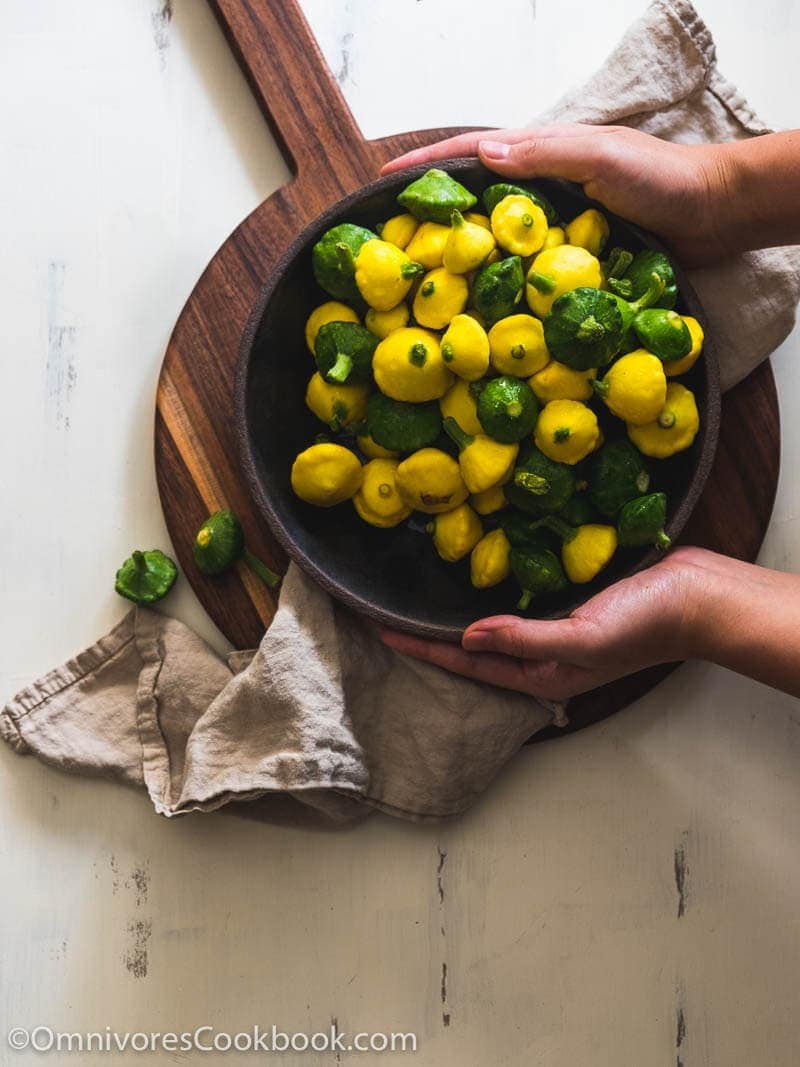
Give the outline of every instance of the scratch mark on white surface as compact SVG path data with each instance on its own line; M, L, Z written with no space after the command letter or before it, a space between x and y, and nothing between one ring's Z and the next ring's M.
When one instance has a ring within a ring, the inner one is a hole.
M116 895L119 890L121 883L119 867L115 857L112 853L109 859L109 864L112 874L112 895Z
M136 905L139 906L147 902L150 880L149 870L145 862L137 865L132 869L129 881L126 882L126 888L133 888L136 894Z
M439 897L440 905L444 903L443 871L447 855L447 852L437 847L438 854L437 877L437 886Z
M683 1055L681 1051L687 1036L686 1015L684 1006L685 1000L685 987L682 979L678 979L675 990L677 1003L676 1008L676 1036L675 1040L676 1054L675 1067L684 1067Z
M48 263L47 290L47 355L45 377L47 398L54 408L56 425L65 430L69 428L69 401L77 380L77 373L74 362L75 354L76 327L65 320L63 293L66 265L58 260Z
M135 978L139 979L146 978L149 970L149 948L152 935L152 921L148 919L136 919L127 924L128 945L123 956L123 962L127 971Z
M686 854L689 835L688 831L684 831L681 837L681 843L674 851L674 870L675 880L678 897L677 917L681 918L685 915L687 900L689 867Z
M157 0L156 10L152 11L151 18L152 30L161 68L164 69L170 42L170 25L173 15L173 0Z
M331 1017L331 1027L334 1038L338 1036L339 1031L338 1026L338 1017L333 1015ZM335 1058L335 1063L340 1064L341 1062L341 1052L337 1047Z
M440 924L440 933L443 944L443 952L446 946L446 932L444 918L445 893L444 886L444 869L447 856L447 851L437 845L437 852L438 858L436 870L436 883L439 900ZM443 960L441 966L440 994L442 1007L442 1023L445 1028L450 1026L451 1014L448 1005L447 980L448 971L447 962Z
M353 39L353 32L347 32L340 38L341 62L335 76L338 84L342 87L349 81L352 81L351 74L351 52L350 50Z

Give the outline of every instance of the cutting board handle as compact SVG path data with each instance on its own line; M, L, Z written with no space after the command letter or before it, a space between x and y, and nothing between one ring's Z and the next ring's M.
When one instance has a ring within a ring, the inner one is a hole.
M311 176L334 199L375 175L374 157L321 53L314 36L296 0L208 0L293 173Z

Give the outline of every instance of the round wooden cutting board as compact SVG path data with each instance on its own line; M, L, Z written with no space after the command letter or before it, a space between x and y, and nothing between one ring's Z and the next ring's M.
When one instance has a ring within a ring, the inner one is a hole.
M228 506L241 518L249 547L268 564L282 571L287 563L266 529L258 523L238 468L232 412L233 383L239 344L246 320L271 268L300 229L337 200L375 178L382 163L403 152L461 131L456 129L418 131L367 142L361 134L295 0L209 0L293 173L293 178L245 219L214 256L187 301L170 339L159 380L155 429L156 474L165 518L181 566L211 618L237 649L257 646L274 613L277 598L243 566L221 578L204 578L192 564L192 542L197 529L210 512ZM780 444L777 396L770 366L766 363L724 398L718 455L702 499L682 540L749 560L755 559L768 524L777 484ZM574 699L568 708L572 730L600 720L648 691L673 668L669 665L644 671ZM559 735L564 731L547 730L536 738Z

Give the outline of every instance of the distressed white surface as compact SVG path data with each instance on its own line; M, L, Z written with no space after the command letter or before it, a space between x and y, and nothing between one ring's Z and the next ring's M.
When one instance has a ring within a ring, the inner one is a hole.
M321 1029L336 1015L342 1030L416 1030L423 1065L693 1065L794 1067L800 1053L795 1007L800 965L800 708L797 702L711 667L691 664L633 707L593 730L523 753L474 812L446 829L418 829L378 817L346 834L299 832L218 816L161 822L142 797L107 784L71 779L2 748L0 1064L40 1062L5 1049L8 1026L45 1024L64 1029L184 1029L207 1022L227 1031L275 1022L286 1029ZM109 590L112 571L134 543L167 545L152 468L152 407L158 368L171 325L204 263L236 223L286 176L282 163L203 0L175 0L171 24L156 0L3 1L0 45L2 294L4 409L0 432L4 495L0 697L5 697L106 630L125 610ZM363 128L372 137L418 126L521 123L592 69L643 5L636 0L611 0L601 8L574 0L499 0L482 6L447 0L305 0L305 8ZM775 125L798 124L795 83L799 5L771 0L757 10L740 0L709 0L700 6L718 39L722 68ZM774 359L783 407L784 467L763 562L797 570L800 565L800 483L792 460L800 447L796 335ZM184 582L169 608L224 648ZM684 917L678 918L675 853L683 870ZM334 1055L286 1056L287 1062L335 1063ZM234 1054L205 1062L253 1062ZM686 1034L676 1048L680 1009Z

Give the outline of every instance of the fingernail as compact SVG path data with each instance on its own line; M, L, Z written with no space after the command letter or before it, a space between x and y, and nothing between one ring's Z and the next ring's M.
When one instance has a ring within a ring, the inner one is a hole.
M462 636L462 646L467 650L476 650L488 647L491 643L491 632L484 630L470 630Z
M502 142L497 142L488 140L479 142L479 153L487 159L496 160L503 160L507 158L510 152L510 145Z

